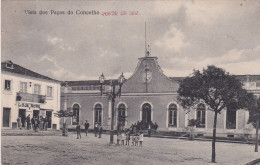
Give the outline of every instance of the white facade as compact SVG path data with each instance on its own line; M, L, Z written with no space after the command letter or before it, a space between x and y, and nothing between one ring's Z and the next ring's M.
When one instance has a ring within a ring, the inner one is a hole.
M22 74L3 71L3 67L2 65L1 84L2 82L1 93L1 128L4 129L17 128L17 119L19 115L26 116L30 115L30 117L35 116L41 116L49 118L49 122L48 129L60 129L59 118L55 117L54 113L60 110L60 82L55 80L51 80L29 76Z

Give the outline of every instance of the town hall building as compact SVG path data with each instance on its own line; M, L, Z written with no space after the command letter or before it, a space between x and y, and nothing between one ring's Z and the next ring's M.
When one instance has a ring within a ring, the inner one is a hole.
M140 58L136 68L132 75L122 84L121 95L115 99L114 108L114 125L115 130L119 117L123 115L126 117L125 128L129 128L133 124L139 121L158 123L158 131L169 132L185 132L188 125L188 120L193 119L200 119L200 124L194 131L201 136L212 136L213 121L214 115L213 111L208 111L207 105L202 102L193 110L189 112L179 105L177 101L177 91L179 87L179 82L185 77L166 77L158 63L158 57L145 56ZM66 122L70 128L74 128L77 123L83 125L87 119L90 124L90 129L97 123L102 125L105 130L110 130L111 126L112 108L112 100L105 94L101 95L100 86L100 80L87 80L85 81L67 81L62 83L61 92L61 108L73 112L74 116ZM249 112L244 110L230 111L225 110L218 116L217 131L218 136L228 137L229 136L234 137L247 131L253 134L253 127L247 123L249 116ZM260 75L242 75L236 77L244 83L244 88L252 92L259 97L260 93ZM119 85L117 80L105 80L102 87L103 91L111 90L111 86L116 86L116 91L119 91Z

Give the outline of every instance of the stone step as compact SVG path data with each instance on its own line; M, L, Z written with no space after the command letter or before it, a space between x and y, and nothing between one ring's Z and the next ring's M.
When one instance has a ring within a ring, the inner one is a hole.
M33 130L17 130L12 129L8 130L1 130L1 136L52 136L61 135L62 133L61 131L53 130L40 130L36 132Z

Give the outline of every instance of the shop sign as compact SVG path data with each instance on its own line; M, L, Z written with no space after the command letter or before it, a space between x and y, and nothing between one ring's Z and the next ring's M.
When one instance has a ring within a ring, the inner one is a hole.
M40 110L40 116L45 116L46 112L45 114L45 110Z
M20 103L19 101L18 106L19 107L25 107L32 108L36 108L40 109L40 105L38 104L24 103Z

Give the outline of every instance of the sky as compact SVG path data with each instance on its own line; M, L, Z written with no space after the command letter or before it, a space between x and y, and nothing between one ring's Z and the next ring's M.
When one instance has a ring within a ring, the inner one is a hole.
M202 69L212 65L223 68L231 74L240 75L248 74L260 76L260 3L256 0L206 1L202 0L184 1L168 1L164 0L156 1L109 1L65 0L61 1L49 0L44 1L39 0L35 1L28 0L18 1L14 0L10 1L2 0L2 26L1 61L10 60L24 67L39 73L61 81L96 80L103 72L106 78L117 78L123 71L126 78L130 77L138 63L138 58L145 57L145 21L146 23L146 40L151 49L151 56L156 56L164 74L170 77L182 77L190 75L194 69ZM83 11L98 11L100 15L77 15L76 10ZM73 14L51 14L50 10L57 11L73 11ZM118 12L118 15L104 15L104 13L112 11ZM37 11L37 14L26 14L25 10ZM39 15L40 10L48 11L48 15ZM121 11L126 11L128 15L121 15ZM136 15L130 15L133 10Z

